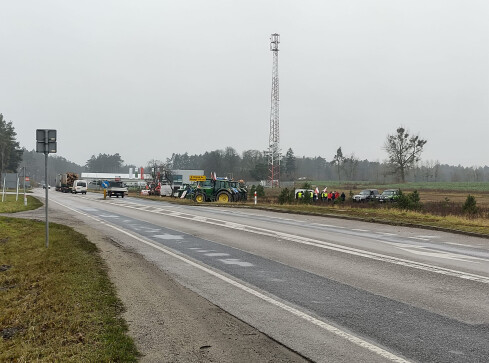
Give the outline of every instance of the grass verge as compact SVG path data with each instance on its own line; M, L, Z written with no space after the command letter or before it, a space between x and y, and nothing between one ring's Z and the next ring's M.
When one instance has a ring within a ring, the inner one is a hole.
M149 199L157 201L164 201L177 204L195 205L204 206L212 206L261 209L280 212L333 217L347 218L371 222L395 225L402 225L433 229L437 229L476 235L483 237L489 237L489 220L486 218L475 218L460 216L437 216L432 214L401 210L392 207L374 208L357 208L346 205L325 206L321 205L295 204L290 205L286 204L281 205L267 202L261 202L255 206L253 202L244 202L220 204L215 202L199 204L187 199L138 196L142 199Z
M23 194L19 196L16 202L16 196L12 194L6 194L4 202L1 202L1 195L0 198L0 213L10 213L19 212L36 209L43 205L38 199L28 195L27 198L27 206L24 205L24 198Z
M253 208L264 209L284 212L324 216L328 216L358 219L370 222L376 222L395 225L405 225L446 230L489 237L489 220L484 218L470 218L459 216L437 216L429 214L410 211L401 210L393 208L353 208L346 206L336 206L330 207L306 205L281 205L271 204L267 205L253 206Z
M134 342L126 335L127 327L121 316L123 308L115 293L115 289L108 277L105 266L98 253L97 248L82 235L70 228L59 224L50 224L50 248L46 249L44 238L44 224L36 221L0 217L0 361L45 361L136 362L138 354Z

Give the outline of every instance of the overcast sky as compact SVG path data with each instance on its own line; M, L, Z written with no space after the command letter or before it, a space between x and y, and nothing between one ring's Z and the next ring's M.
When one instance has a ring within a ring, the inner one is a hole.
M175 0L17 1L0 0L0 113L13 122L21 145L30 150L35 148L35 130L40 127L58 130L58 155L84 165L92 154L119 152L126 163L144 165L153 158L164 160L174 152L196 154L232 146L239 152L250 149L266 150L268 144L272 61L269 45L270 34L277 32L281 37L279 60L280 90L280 140L283 153L291 146L297 156L321 156L330 161L340 145L345 155L353 153L360 159L383 161L386 157L383 147L386 136L401 125L429 141L421 158L456 165L489 165L489 0L454 0L258 1Z

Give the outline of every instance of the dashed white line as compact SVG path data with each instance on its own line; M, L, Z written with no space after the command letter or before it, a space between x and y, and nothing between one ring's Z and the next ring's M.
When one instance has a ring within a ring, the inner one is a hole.
M416 237L412 236L407 238L412 239L424 241L429 241L429 239L420 237Z
M70 210L99 222L130 237L156 249L183 262L201 270L250 294L256 297L288 312L302 319L344 339L368 350L391 361L401 363L408 362L407 360L383 349L352 334L342 330L286 304L278 301L260 292L242 284L209 268L190 260L185 257L175 253L164 247L142 238L109 223L97 219L88 214L79 211L56 201L54 202Z

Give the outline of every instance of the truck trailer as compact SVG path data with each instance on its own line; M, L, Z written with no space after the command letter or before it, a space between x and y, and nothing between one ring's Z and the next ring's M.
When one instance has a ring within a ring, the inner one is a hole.
M72 193L73 189L73 182L79 178L79 176L77 173L69 172L70 173L58 174L56 176L56 185L55 190L58 191L66 193Z

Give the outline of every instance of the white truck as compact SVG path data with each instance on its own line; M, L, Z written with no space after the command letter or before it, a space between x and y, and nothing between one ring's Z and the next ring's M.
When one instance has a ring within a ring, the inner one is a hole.
M128 189L122 181L109 181L109 185L107 189L107 195L110 197L114 196L119 197L120 195L123 199L128 192Z

